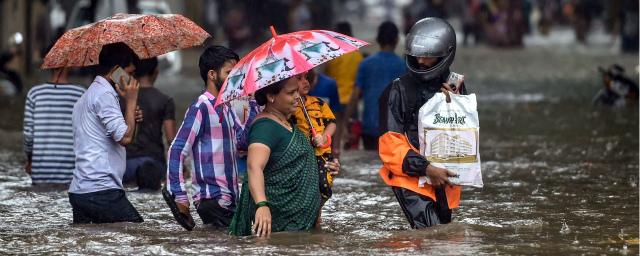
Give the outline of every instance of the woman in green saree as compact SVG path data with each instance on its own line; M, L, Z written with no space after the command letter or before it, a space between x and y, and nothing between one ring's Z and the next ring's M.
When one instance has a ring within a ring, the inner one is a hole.
M321 199L319 191L319 178L314 150L306 136L288 121L296 109L298 94L298 83L305 79L303 75L297 75L258 90L255 95L257 103L265 106L264 111L257 116L252 126L249 135L248 162L248 178L244 181L237 208L229 229L230 234L238 236L245 236L253 234L260 236L267 236L272 232L308 230L314 227L319 212ZM339 163L329 163L328 168L339 170Z

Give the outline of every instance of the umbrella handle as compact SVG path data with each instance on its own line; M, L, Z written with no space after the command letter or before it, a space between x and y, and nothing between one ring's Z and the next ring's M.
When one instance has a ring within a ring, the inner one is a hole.
M322 145L315 145L315 143L313 143L313 139L317 134L317 132L309 116L303 101L301 97L297 97L301 105L304 114L306 119L308 122L310 127L310 131L312 135L312 140L311 138L312 144L316 147L318 147L323 149L328 148L331 146L331 136L329 136L326 143Z
M327 136L327 141L322 145L315 145L318 147L324 149L331 147L332 141L332 140L331 136ZM311 131L311 132L314 138L317 134L317 131L312 126Z

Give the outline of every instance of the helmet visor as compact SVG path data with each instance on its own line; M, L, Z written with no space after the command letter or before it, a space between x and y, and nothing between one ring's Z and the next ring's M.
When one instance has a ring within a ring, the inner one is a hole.
M428 72L433 70L437 68L441 62L442 63L446 58L444 57L417 57L409 55L407 55L407 60L408 64L411 68L413 70L416 72Z

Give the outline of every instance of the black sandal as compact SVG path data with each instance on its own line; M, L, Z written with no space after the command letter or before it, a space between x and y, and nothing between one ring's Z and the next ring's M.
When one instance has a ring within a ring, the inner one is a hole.
M170 194L164 186L162 189L162 195L165 201L169 207L175 220L184 228L189 231L193 230L196 224L192 216L188 213L184 213L180 211L175 200L175 196Z

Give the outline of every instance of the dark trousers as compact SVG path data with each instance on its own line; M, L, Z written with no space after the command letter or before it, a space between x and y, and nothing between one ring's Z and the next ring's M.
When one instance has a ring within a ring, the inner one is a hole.
M443 189L436 189L436 197L439 199L437 203L430 198L407 189L396 187L391 187L402 209L412 228L419 229L440 224L445 224L451 222L451 214L452 212L448 207L446 195Z
M202 199L197 208L197 212L202 220L204 224L208 224L216 227L225 228L229 226L234 214L234 212L224 208L219 205L217 200L213 199Z
M124 190L115 189L106 190L82 194L68 193L69 197L69 201L72 207L74 224L91 223L103 223L126 222L143 222L142 218L126 197Z
M126 170L123 179L123 183L137 183L139 190L149 190L158 191L161 187L161 182L165 179L166 169L165 161L148 156L143 156L141 157L135 157L127 159L126 164Z
M363 145L365 150L373 150L377 151L378 150L379 136L366 134L363 133L361 137L362 137Z

